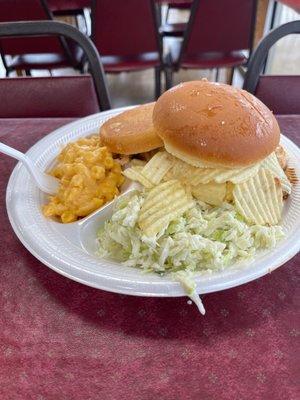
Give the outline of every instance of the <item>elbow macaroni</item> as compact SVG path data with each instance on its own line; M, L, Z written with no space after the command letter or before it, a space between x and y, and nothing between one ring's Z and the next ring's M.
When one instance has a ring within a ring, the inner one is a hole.
M101 147L99 136L95 135L91 137L80 139L73 143L68 144L58 156L58 163L49 173L59 179L60 183L59 191L55 196L51 196L49 203L43 207L43 212L46 217L55 217L64 223L74 222L78 219L88 215L112 199L119 194L119 187L124 181L122 174L121 167L113 158L111 152L105 147Z

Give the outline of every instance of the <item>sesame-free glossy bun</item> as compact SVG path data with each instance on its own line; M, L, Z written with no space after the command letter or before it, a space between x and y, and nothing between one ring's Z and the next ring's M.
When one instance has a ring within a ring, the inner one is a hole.
M146 152L163 146L163 143L160 137L156 133L153 125L152 116L154 105L156 103L149 103L123 112L120 114L107 120L100 128L100 137L103 145L107 146L110 151L115 153L128 155Z
M195 166L227 167L231 168L245 167L260 161L274 151L279 144L280 134L279 126L272 112L258 99L246 91L223 84L209 82L205 80L183 83L165 92L156 102L153 113L153 121L155 129L164 142L166 150L175 156Z

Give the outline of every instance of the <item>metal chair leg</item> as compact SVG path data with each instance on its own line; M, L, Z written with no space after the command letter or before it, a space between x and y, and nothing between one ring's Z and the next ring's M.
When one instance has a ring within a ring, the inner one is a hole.
M219 76L219 68L216 68L216 70L215 81L218 82Z
M160 96L161 92L161 68L162 67L159 66L155 67L155 99L156 99Z
M232 67L231 69L230 82L229 80L230 85L232 85L234 73L234 67Z
M165 23L169 22L168 21L170 9L170 7L171 6L167 5L167 9L165 19Z
M173 85L173 69L170 67L166 67L165 70L165 88L166 90L170 89Z
M234 69L235 70L233 66L232 68L228 69L227 76L227 83L231 85L232 85L234 73Z

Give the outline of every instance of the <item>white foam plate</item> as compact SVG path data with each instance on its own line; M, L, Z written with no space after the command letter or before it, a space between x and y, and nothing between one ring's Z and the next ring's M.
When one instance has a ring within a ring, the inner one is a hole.
M55 271L69 278L90 286L108 291L143 296L158 296L165 297L186 295L180 284L167 276L161 277L155 274L146 274L137 269L125 267L117 263L99 258L96 254L96 233L102 222L110 216L111 210L109 206L78 222L66 225L61 224L45 218L41 211L41 207L46 201L45 195L39 191L24 167L20 163L15 167L8 184L6 202L9 219L16 234L25 247L41 262ZM197 292L201 294L218 291L240 285L260 277L282 265L291 258L299 251L300 243L300 183L293 187L292 193L285 205L282 224L286 237L275 249L258 253L251 263L237 264L223 271L210 274L203 274L196 278L197 284ZM69 142L99 131L99 126L110 117L124 111L124 108L92 115L62 127L48 135L34 145L27 154L41 170L46 170L51 165L63 146ZM299 178L300 176L300 149L286 137L282 135L281 141L289 156L289 166L294 167Z

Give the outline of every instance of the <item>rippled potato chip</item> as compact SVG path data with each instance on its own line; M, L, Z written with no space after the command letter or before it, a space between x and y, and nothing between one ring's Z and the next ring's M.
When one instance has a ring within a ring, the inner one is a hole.
M255 175L258 171L260 167L260 163L249 167L238 169L208 168L201 168L195 167L173 156L165 151L160 151L155 154L139 172L145 178L144 182L149 181L146 187L150 187L149 184L150 181L153 185L158 184L162 181L166 181L170 179L176 179L187 185L189 185L197 187L202 184L206 184L215 182L219 184L228 182L237 183L243 182ZM130 165L139 166L142 165L137 161L132 160ZM139 182L142 183L142 177L139 177Z
M141 172L145 178L146 178L154 184L159 184L166 174L171 168L173 164L173 157L168 153L164 151L165 152L157 152L145 166Z
M134 181L141 183L144 187L148 188L152 188L153 186L152 182L149 181L141 172L143 168L142 166L133 166L133 167L125 169L123 172L123 175L128 178Z
M223 183L229 181L235 184L241 183L246 181L252 177L257 174L260 167L259 163L255 164L255 165L239 169L223 170L216 170L215 175L213 180L218 183Z
M134 158L130 161L130 165L133 166L138 166L143 167L145 166L147 162L146 161L135 158Z
M268 170L272 173L274 177L276 177L280 180L282 187L282 189L285 193L290 194L291 192L291 184L285 173L280 165L280 164L276 155L273 151L262 163L262 167Z
M198 168L190 165L178 159L175 159L173 167L171 171L172 176L184 182L184 183L196 186L200 184L206 184L210 182L223 183L229 181L233 183L240 183L246 181L257 173L260 167L259 163L248 167L236 169L214 168Z
M209 182L211 183L204 184L200 184L196 186L192 186L191 188L191 192L194 197L199 200L209 204L212 205L217 205L215 206L221 205L224 200L226 196L226 183L221 183Z
M173 220L179 217L190 208L194 206L194 202L191 197L188 196L182 184L177 180L171 180L160 184L149 191L141 208L138 221L139 226L144 233L148 236L154 236L163 229Z
M251 223L263 225L276 225L280 221L282 212L283 204L282 188L279 179L273 176L273 175L268 169L261 168L258 174L244 183L239 184L234 187L233 194L235 205L240 214L249 222Z

